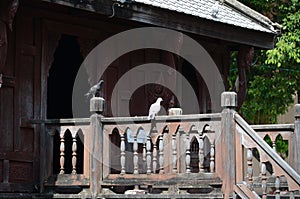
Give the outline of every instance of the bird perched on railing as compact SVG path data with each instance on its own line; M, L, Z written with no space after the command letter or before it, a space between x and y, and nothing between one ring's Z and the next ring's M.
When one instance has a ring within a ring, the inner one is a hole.
M91 96L95 97L99 97L100 95L100 93L101 87L104 82L103 80L100 80L98 83L91 87L89 91L85 95L87 98Z
M161 102L164 100L160 97L156 100L156 102L151 105L149 109L149 113L148 118L150 120L154 119L154 118L160 110L161 106Z

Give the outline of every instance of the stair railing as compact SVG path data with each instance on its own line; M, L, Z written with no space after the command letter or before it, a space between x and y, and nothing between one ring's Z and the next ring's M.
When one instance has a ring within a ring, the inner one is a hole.
M279 199L283 193L293 199L295 192L300 190L300 176L296 171L298 163L299 146L294 144L299 143L299 124L300 111L296 108L296 115L295 130L291 137L291 152L290 154L294 160L291 165L291 166L278 155L275 150L272 149L235 110L237 103L236 93L229 92L222 93L221 103L224 108L222 112L221 134L218 139L216 137L216 151L221 151L220 156L216 156L217 160L216 172L222 178L223 184L222 191L223 189L224 198L229 198L237 194L240 198L267 198L267 196L272 195ZM257 171L253 164L254 156L258 158L260 167ZM254 178L253 173L258 173L260 177ZM281 189L284 187L288 187L284 191ZM289 193L283 192L288 191Z

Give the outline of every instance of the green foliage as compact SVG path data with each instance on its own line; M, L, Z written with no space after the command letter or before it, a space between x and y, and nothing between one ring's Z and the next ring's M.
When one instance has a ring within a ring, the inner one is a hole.
M287 140L283 140L282 136L280 135L279 135L276 140L275 143L276 152L284 159L288 157L288 142ZM264 139L269 146L272 147L273 147L273 144L269 136L266 136Z
M279 23L283 26L282 31L282 35L278 38L274 49L266 51L264 50L256 51L254 59L255 61L251 67L251 72L247 74L248 90L246 99L240 111L240 112L248 122L253 124L270 123L277 123L277 116L286 112L287 108L293 103L293 95L298 91L300 91L300 4L299 0L242 0L241 2L264 14L275 22ZM233 53L233 62L231 68L231 73L229 79L231 87L233 85L237 75L236 53Z

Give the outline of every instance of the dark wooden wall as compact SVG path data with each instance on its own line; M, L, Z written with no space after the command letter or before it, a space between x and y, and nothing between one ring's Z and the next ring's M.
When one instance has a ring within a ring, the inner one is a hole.
M40 94L41 78L40 74L41 52L41 35L40 22L33 17L21 7L18 11L14 27L13 32L9 32L9 46L7 63L2 71L4 78L4 83L0 91L1 108L0 109L1 120L0 127L0 135L1 139L0 146L0 183L1 191L21 191L28 190L33 191L38 187L39 169L39 132L37 128L29 122L32 119L40 119L40 105L41 101Z
M7 191L37 191L47 177L52 174L52 163L45 148L47 140L51 138L45 131L45 126L31 123L32 120L43 120L49 118L60 118L69 117L73 113L59 114L60 107L72 102L71 96L64 93L64 89L72 89L72 85L63 89L60 84L69 79L49 77L53 76L59 76L62 67L68 67L71 74L75 74L79 68L72 65L72 61L64 60L60 65L54 66L58 58L53 55L58 52L59 44L63 37L71 38L74 45L78 47L76 52L79 57L76 63L77 64L99 43L112 35L131 28L145 25L117 19L110 19L106 16L101 16L69 8L42 3L23 1L20 5L16 18L13 31L9 33L8 38L9 44L7 62L2 71L4 78L4 83L0 91L0 135L1 139L0 146L0 192ZM103 78L106 82L104 94L107 102L110 102L112 89L120 77L134 66L144 63L162 62L166 52L148 49L129 53L117 59L107 70ZM130 99L130 112L132 116L139 115L146 115L149 107L160 94L153 91L153 84L139 88ZM196 74L185 64L183 60L177 59L177 63L174 67L189 77L199 99L201 112L208 112L210 105L206 86L202 79L200 74ZM208 40L203 44L211 54L222 73L226 74L227 61L226 64L223 59L228 59L228 52L227 45L214 40ZM107 117L112 114L109 106L106 110ZM167 108L168 100L162 104ZM204 37L194 38L204 41ZM53 87L50 94L48 90L51 86ZM66 98L66 102L62 102L61 98ZM88 116L88 106L87 113L83 116Z

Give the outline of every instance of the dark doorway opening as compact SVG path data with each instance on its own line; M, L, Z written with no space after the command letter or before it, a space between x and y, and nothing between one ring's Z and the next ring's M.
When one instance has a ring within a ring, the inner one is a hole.
M54 54L54 60L50 69L48 78L47 99L47 119L60 118L73 118L72 109L72 94L74 82L78 71L83 60L83 58L80 52L80 47L75 36L66 35L62 35L57 48Z
M54 54L54 60L52 64L49 72L47 88L47 119L73 118L72 109L72 95L74 83L79 69L83 61L83 58L80 52L80 47L77 41L77 37L69 35L62 35L59 42ZM65 170L65 173L71 173L72 169L71 161L72 159L72 137L69 131L64 137L65 143L65 162L64 166ZM53 173L58 174L60 170L60 149L61 139L58 133L54 136L53 157ZM83 141L77 135L76 139L77 145L77 170L78 174L83 173Z

